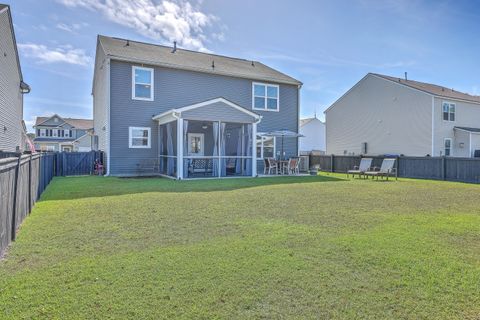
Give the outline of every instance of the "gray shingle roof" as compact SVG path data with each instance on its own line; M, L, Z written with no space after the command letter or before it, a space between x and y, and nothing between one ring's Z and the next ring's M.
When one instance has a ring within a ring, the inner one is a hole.
M209 73L250 79L255 80L297 85L301 85L301 82L259 62L235 58L212 54L193 51L177 48L176 52L172 54L172 47L145 43L129 40L98 35L99 42L106 55L113 59L125 60L135 62L155 65L178 69ZM211 67L214 62L214 68Z
M322 121L315 117L311 117L313 118L305 118L300 120L300 125L301 127L311 122L311 121L318 120L321 122L322 122Z
M467 93L463 93L450 88L450 89L445 87L433 84L427 83L411 80L407 80L400 78L384 75L380 74L372 73L373 75L389 80L400 83L407 86L429 93L433 95L447 98L458 99L473 102L480 103L480 96L471 95Z
M93 120L89 119L87 119L65 118L61 117L64 121L72 126L77 129L81 129L85 130L92 129L93 127ZM49 116L51 117L36 117L35 127L36 126L37 126L48 120L54 116Z
M454 129L458 129L470 132L476 133L480 133L480 128L463 127L455 126Z

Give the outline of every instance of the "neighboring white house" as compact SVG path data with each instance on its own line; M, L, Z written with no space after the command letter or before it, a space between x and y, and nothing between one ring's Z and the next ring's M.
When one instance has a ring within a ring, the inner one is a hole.
M437 85L377 74L369 73L334 103L325 111L326 123L326 144L327 154L346 154L351 155L366 154L373 155L394 154L410 156L438 156L473 157L476 150L480 150L480 96L475 96Z
M24 152L26 133L23 121L23 95L29 92L30 88L23 80L14 32L14 28L9 5L0 4L0 151L11 152Z
M305 136L299 139L299 150L301 154L307 154L312 152L321 154L325 153L326 149L325 127L325 123L315 117L311 118L301 119L300 122L299 133Z

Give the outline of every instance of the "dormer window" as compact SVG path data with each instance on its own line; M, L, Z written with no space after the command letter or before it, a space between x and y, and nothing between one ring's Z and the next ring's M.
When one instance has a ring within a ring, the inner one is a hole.
M455 104L453 103L443 102L443 120L446 121L455 121Z
M154 94L153 90L154 84L154 69L142 67L134 66L132 68L132 99L136 100L140 100L153 101L154 99Z

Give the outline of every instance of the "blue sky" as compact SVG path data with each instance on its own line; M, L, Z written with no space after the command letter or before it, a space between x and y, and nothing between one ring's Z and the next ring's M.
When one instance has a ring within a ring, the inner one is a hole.
M301 94L301 113L303 117L312 116L316 110L321 119L325 109L368 72L375 72L402 77L406 70L410 79L435 83L473 94L480 94L480 3L476 1L434 1L396 0L302 1L248 0L236 1L214 0L194 1L128 0L15 0L11 5L24 78L32 87L32 92L25 96L24 117L30 129L35 116L57 113L69 117L92 117L91 89L96 40L96 35L101 34L169 45L175 38L182 47L261 61L304 82Z

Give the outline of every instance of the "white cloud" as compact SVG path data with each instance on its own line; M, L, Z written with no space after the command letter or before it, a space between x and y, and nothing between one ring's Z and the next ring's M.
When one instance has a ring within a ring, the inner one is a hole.
M201 51L208 51L204 43L206 38L205 29L209 27L219 19L215 16L203 13L188 2L183 0L171 1L165 0L157 3L153 0L139 0L135 1L123 0L56 0L68 7L82 7L92 11L97 11L102 13L107 19L124 26L129 27L146 37L157 40L170 43L176 40L180 46Z
M49 48L45 45L29 43L24 44L18 44L18 48L24 57L37 59L36 60L41 63L65 63L84 66L89 64L91 62L91 58L87 55L83 49L76 49L69 45L59 46L55 48Z
M84 27L88 26L88 24L86 23L76 23L70 24L62 23L58 23L56 26L57 28L67 32L74 33Z

